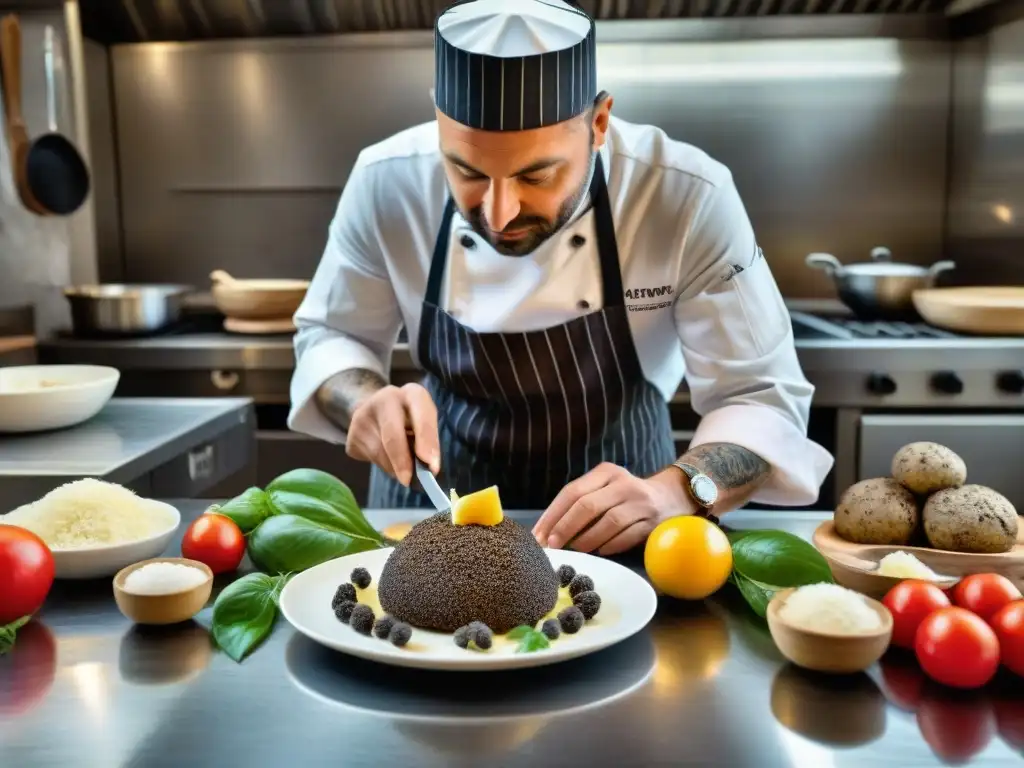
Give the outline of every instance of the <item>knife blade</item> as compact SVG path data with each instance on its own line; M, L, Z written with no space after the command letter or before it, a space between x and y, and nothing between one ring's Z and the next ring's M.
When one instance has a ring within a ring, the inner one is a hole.
M439 512L448 512L451 508L451 501L448 495L441 488L436 478L424 462L414 455L415 469L415 474L419 484Z

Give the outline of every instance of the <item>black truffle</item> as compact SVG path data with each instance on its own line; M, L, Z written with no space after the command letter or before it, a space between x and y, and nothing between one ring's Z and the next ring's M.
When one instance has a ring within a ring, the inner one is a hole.
M366 589L370 584L372 579L367 569L360 567L353 569L350 578L352 583L361 589Z
M541 628L542 633L550 640L557 640L561 633L561 627L558 619L549 619L544 621Z
M507 518L496 525L454 525L448 513L439 513L419 523L396 545L379 577L378 595L382 609L397 619L417 627L451 633L475 620L483 621L494 633L503 633L523 624L533 626L554 607L558 596L558 579L544 551L527 529Z
M356 604L352 611L350 619L350 626L359 633L366 635L370 635L374 622L374 612L370 607L364 604Z
M577 574L571 581L569 585L569 594L573 597L582 592L594 590L595 586L594 581L588 576L581 574Z
M489 627L479 622L475 622L470 625L470 637L473 643L481 650L487 650L491 648L493 643L493 634Z
M334 612L337 619L342 622L348 624L350 621L353 611L357 604L355 601L343 601L334 608Z
M453 635L453 640L457 646L464 649L468 647L471 638L470 635L470 628L467 626L463 626L456 630Z
M373 624L373 633L378 639L387 639L392 629L396 624L395 620L389 616L382 616Z
M397 647L404 647L410 640L412 633L412 629L408 624L402 623L396 623L391 629L388 635L388 640Z
M590 589L589 591L581 592L573 597L573 604L580 609L585 619L589 620L596 616L601 606L601 599L598 593Z
M564 609L558 614L558 618L562 631L568 634L574 634L581 629L585 621L585 617L579 607L571 606Z
M557 574L559 579L560 586L564 588L568 586L576 574L575 569L569 565L563 565L558 568Z
M355 588L351 583L342 583L337 589L332 600L332 609L336 609L342 602L347 601L357 602L357 596Z

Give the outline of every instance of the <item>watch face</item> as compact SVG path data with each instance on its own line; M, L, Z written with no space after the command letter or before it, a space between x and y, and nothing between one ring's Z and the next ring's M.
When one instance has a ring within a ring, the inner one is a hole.
M712 505L716 502L718 494L718 488L708 475L698 475L691 480L691 489L697 501L703 505L708 507Z

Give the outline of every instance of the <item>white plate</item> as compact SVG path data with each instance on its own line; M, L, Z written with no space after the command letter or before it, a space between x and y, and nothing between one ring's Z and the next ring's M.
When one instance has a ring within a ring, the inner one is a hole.
M144 540L109 546L85 547L70 549L52 549L55 567L55 579L80 580L113 576L123 568L134 563L162 555L181 522L180 512L173 506L156 500L142 499L144 504L163 511L168 518L167 526L157 534ZM0 515L0 524L5 519Z
M65 428L79 424L95 416L112 397L119 381L120 374L117 369L104 366L82 365L38 365L0 368L0 433L22 433Z
M612 561L572 551L545 550L554 568L567 564L592 578L603 601L599 613L575 635L564 634L547 649L529 653L515 653L515 643L497 638L493 648L485 653L458 648L450 635L413 628L413 640L404 648L397 648L385 640L359 634L334 616L330 603L338 585L349 580L352 569L365 567L374 579L369 590L375 593L376 582L392 549L388 548L338 558L294 576L280 595L280 611L296 630L324 646L356 656L391 665L440 670L495 670L534 667L563 661L599 651L623 640L642 630L654 616L657 605L656 593L646 580L632 571Z

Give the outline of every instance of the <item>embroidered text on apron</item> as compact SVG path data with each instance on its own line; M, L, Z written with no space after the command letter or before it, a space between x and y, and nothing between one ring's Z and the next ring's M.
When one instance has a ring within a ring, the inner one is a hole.
M436 241L418 335L418 360L427 373L424 383L437 406L442 454L440 485L464 494L497 484L505 509L545 509L566 484L607 460L641 476L652 474L675 460L667 405L659 391L645 379L629 327L612 214L600 155L590 186L603 288L603 307L563 324L539 330L517 333L476 333L438 307L448 251L454 201L448 201ZM371 477L369 507L374 508L432 507L424 493L405 487L374 466Z

